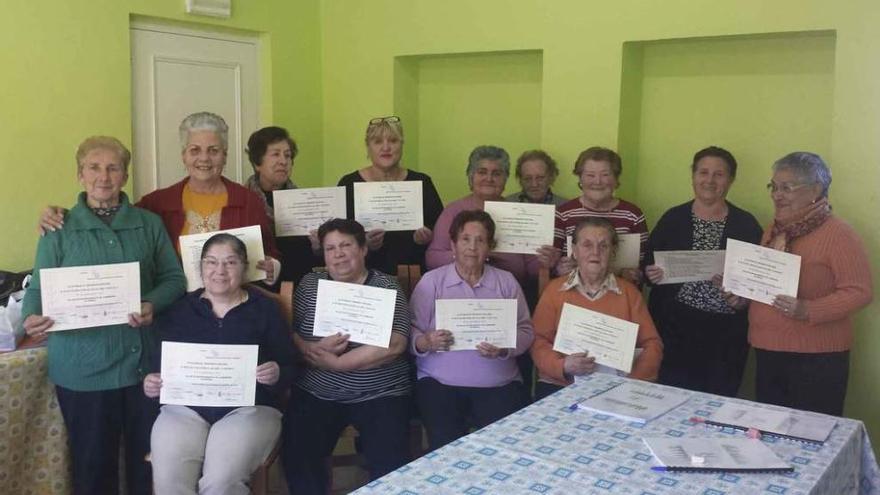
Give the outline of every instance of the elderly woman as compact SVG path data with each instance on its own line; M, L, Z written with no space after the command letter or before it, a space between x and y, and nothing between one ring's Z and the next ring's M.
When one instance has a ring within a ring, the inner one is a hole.
M662 268L654 264L654 252L676 250L724 250L728 237L750 243L760 242L762 230L755 217L726 200L727 194L736 177L737 163L730 151L712 146L696 152L692 161L691 174L694 199L670 209L661 218L649 236L646 275L652 286L648 307L664 343L664 354L659 377L660 383L688 389L729 396L737 396L748 352L747 332L748 318L744 300L738 306L731 306L711 280L680 284L662 284L665 275Z
M293 368L293 356L286 325L276 304L257 291L243 286L248 262L245 245L239 238L228 234L215 234L203 245L201 257L201 277L205 287L188 294L159 318L156 325L162 341L204 344L258 345L255 405L240 407L198 407L166 404L161 407L161 412L153 427L151 443L155 494L194 494L199 493L248 494L251 473L265 460L277 442L281 429L280 396L290 384L289 378ZM163 383L161 373L150 373L144 380L144 393L151 398L159 397ZM157 356L152 369L160 369L161 356Z
M608 219L619 234L638 233L641 241L640 261L644 256L648 232L647 224L644 215L638 206L614 196L614 191L619 187L622 170L622 159L614 150L600 147L592 147L581 152L575 163L573 174L579 178L578 185L582 192L581 196L565 203L557 208L554 235L556 248L563 249L566 245L566 237L573 237L573 232L582 219L590 217L599 217ZM557 271L561 274L566 274L575 268L577 264L569 252L557 264ZM636 268L625 268L618 273L628 280L637 284L641 283L641 271Z
M115 138L98 136L83 140L76 153L77 176L84 189L75 205L65 215L66 229L48 233L39 240L32 279L23 303L24 328L29 335L38 340L48 339L49 377L56 386L57 397L69 437L73 470L73 490L74 494L119 493L118 467L120 439L124 441L126 482L129 494L150 493L151 475L143 456L149 452L149 432L157 412L155 406L142 396L140 385L155 335L150 328L154 317L185 292L185 281L175 251L159 218L152 213L132 206L122 189L128 178L129 151ZM141 311L129 316L128 323L52 333L53 319L42 315L40 270L46 268L84 266L125 262L140 262Z
M413 336L410 349L416 357L418 380L416 385L419 410L427 431L430 448L436 449L466 434L470 426L480 428L514 412L524 406L525 390L515 358L528 350L534 338L528 307L519 285L510 273L486 264L485 260L494 243L495 224L488 214L479 210L465 210L456 215L449 230L453 245L454 262L426 273L414 290L411 301ZM484 341L473 348L447 352L455 340L455 334L448 329L436 328L435 301L441 299L513 299L517 301L517 335L515 349L499 348Z
M291 180L291 174L294 161L298 153L298 146L283 127L269 126L255 131L249 138L246 151L255 173L248 178L245 185L262 199L269 222L274 231L274 191L298 188ZM316 235L307 237L301 236L276 237L275 241L282 256L282 270L279 279L297 282L314 267L322 264L322 257L313 252L318 248Z
M267 272L266 282L272 284L277 281L281 268L271 228L261 199L246 188L230 181L221 175L226 164L228 144L228 126L220 116L206 111L188 115L180 124L179 133L182 150L181 155L188 176L174 185L146 194L136 205L159 215L174 245L178 246L178 236L257 225L261 228L264 248L269 255L266 259L257 261L256 267ZM61 228L63 224L63 210L50 206L42 216L40 226L42 231L51 231Z
M568 275L552 280L545 289L534 314L535 342L530 352L540 374L535 393L538 400L572 383L574 377L591 373L598 369L594 359L588 352L576 353L566 356L553 350L554 343L563 305L567 303L639 324L636 347L643 349L634 362L630 377L650 381L656 380L663 353L663 346L638 288L632 283L613 274L610 268L610 262L618 243L616 230L609 220L598 217L587 217L579 223L573 232L573 257L578 267Z
M426 174L403 168L401 162L404 139L402 126L399 116L389 116L370 119L366 131L365 142L370 165L342 177L337 185L346 187L347 207L347 217L355 220L354 201L354 182L422 181L422 204L424 219L424 226L414 231L393 231L387 232L383 229L373 229L366 233L368 250L367 266L394 275L399 264L416 264L425 267L425 249L432 239L434 226L443 208L440 197L430 177Z
M523 189L519 192L510 194L505 199L512 202L547 204L558 206L566 202L564 198L553 193L551 188L559 172L556 162L549 154L542 150L532 150L522 153L516 162L515 175Z
M832 213L828 200L831 172L820 156L808 152L794 152L779 159L773 166L773 176L768 186L775 210L774 221L764 233L761 243L765 246L801 256L801 265L797 297L778 295L771 306L753 301L749 309L749 341L756 350L756 392L758 401L840 416L843 412L849 369L849 350L852 344L852 316L872 300L873 292L869 260L863 243L852 227Z
M378 270L366 268L367 246L366 233L361 225L353 220L335 219L322 224L317 233L323 248L327 271L305 275L295 293L294 343L304 358L306 367L295 383L291 400L284 417L284 446L282 454L290 493L321 494L328 492L326 460L331 454L341 432L350 423L357 429L371 478L376 479L408 462L408 426L411 409L411 382L409 362L405 353L410 331L410 314L406 299L395 279ZM397 290L390 341L387 348L350 342L345 328L339 328L337 334L321 338L314 335L315 313L319 279Z

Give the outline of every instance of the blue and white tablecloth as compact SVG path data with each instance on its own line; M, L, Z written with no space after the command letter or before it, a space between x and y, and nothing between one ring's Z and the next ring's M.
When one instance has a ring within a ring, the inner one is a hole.
M880 472L863 422L840 417L829 439L823 446L767 437L762 440L780 457L794 466L795 472L788 474L678 473L652 471L655 461L642 440L642 436L711 436L744 435L741 431L691 423L690 418L696 416L708 417L727 401L743 402L747 401L694 392L688 401L665 415L644 425L568 407L575 403L627 380L613 375L593 374L588 378L485 428L458 440L362 487L356 494L432 495L437 494L631 494L635 495L684 494L718 495L729 494L880 494ZM785 409L762 404L750 403L767 409Z

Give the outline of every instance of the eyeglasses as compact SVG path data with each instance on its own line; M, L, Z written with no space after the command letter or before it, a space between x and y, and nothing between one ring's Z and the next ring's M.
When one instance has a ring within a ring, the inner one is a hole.
M242 261L238 258L233 257L222 260L212 257L207 257L200 260L203 266L211 269L215 269L218 267L228 268L233 270L236 269L242 265Z
M397 116L388 116L384 117L380 117L372 118L369 122L369 126L378 125L384 123L388 123L393 124L400 123L401 119Z
M806 186L811 185L810 183L793 184L791 183L783 183L778 185L771 181L766 186L767 191L772 194L773 193L780 192L787 195L792 193Z

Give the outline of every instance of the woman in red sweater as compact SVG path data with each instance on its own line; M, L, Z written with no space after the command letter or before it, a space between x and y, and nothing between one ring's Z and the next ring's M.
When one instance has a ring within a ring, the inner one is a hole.
M767 186L775 208L775 220L765 231L761 245L802 256L797 297L777 295L772 306L752 301L749 313L749 342L757 350L756 389L758 401L842 416L849 369L849 350L852 343L852 315L872 300L872 281L867 253L857 233L845 222L832 214L828 200L831 172L820 156L806 152L793 152L778 160L773 166L773 177Z

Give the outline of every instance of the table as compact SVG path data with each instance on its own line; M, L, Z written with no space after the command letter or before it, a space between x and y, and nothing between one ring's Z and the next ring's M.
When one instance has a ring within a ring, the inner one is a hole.
M630 494L634 495L685 494L719 495L732 494L857 494L880 493L880 472L863 422L840 417L828 441L822 446L767 437L763 441L778 455L794 466L795 472L788 474L677 473L651 471L655 461L642 440L642 436L711 436L744 435L737 430L693 424L689 418L696 416L708 417L727 401L748 402L694 391L689 400L667 414L644 425L568 407L574 403L619 384L628 379L610 375L595 374L491 425L458 440L364 486L354 493L408 495L453 493L475 495L495 493L513 494ZM756 405L772 409L785 409L762 404Z
M47 354L45 346L0 353L0 493L22 495L66 494L70 492L70 471L66 431L56 398L54 387L49 381L47 375Z

